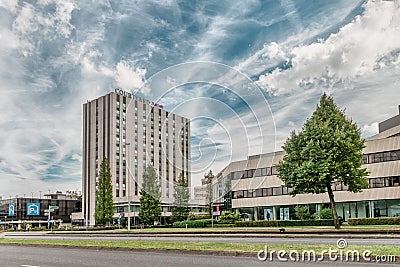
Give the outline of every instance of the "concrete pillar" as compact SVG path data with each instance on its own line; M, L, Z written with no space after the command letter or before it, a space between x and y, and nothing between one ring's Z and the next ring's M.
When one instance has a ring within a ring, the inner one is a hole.
M277 220L278 220L279 216L278 215L278 211L276 206L273 206L272 209L273 213L272 211L273 215L273 218L270 219Z
M258 215L258 208L256 207L252 208L254 209L254 220L259 220Z
M374 202L373 201L369 201L368 200L370 209L369 210L370 214L370 218L374 218Z

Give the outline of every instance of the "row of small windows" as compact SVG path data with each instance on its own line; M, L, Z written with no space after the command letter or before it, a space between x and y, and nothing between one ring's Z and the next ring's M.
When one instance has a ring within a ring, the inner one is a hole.
M294 190L284 186L277 187L263 188L246 190L232 191L232 199L247 198L261 197L274 196L287 195ZM396 187L400 185L400 176L396 176L394 177L372 178L368 178L368 188ZM332 184L332 189L335 191L347 191L348 187L343 184L344 183L336 182Z
M240 171L233 172L229 174L231 179L241 179L257 177L264 176L276 175L278 174L276 166L270 167ZM364 154L362 163L365 164L377 163L381 162L392 161L400 160L400 150L384 152L369 154Z
M281 186L279 187L264 188L256 189L245 190L233 191L232 193L232 197L233 199L246 198L261 197L274 196L285 195L289 194L292 190L291 188Z
M273 167L268 167L255 169L251 169L249 170L232 172L229 174L231 179L235 179L233 180L240 179L251 178L255 177L266 176L277 175L277 167L275 166L271 166Z
M379 163L382 162L393 161L400 160L400 150L393 150L395 151L391 151L375 153L367 154L363 155L363 158L362 163L365 164Z

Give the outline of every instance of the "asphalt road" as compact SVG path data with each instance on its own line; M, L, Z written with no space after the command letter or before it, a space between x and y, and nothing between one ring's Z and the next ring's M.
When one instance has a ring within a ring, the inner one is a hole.
M6 235L6 238L42 239L47 240L51 239L56 240L142 240L165 241L175 241L198 242L200 241L205 242L222 242L245 243L274 244L320 244L335 245L339 238L315 237L310 238L298 237L290 237L286 238L282 237L244 237L220 237L210 236L206 237L202 236L179 236L175 235L167 236L160 236L155 235L151 236L120 236L112 235L114 236L84 235L33 235L29 233L21 234L19 235ZM381 238L377 239L369 238L345 238L349 245L368 245L391 246L400 246L400 239L396 238Z
M353 263L343 262L332 262L327 260L319 262L281 262L275 259L273 262L265 261L259 261L256 255L252 257L217 256L207 255L186 254L155 252L140 252L86 249L68 248L60 248L0 245L0 265L6 267L30 267L79 266L146 266L162 267L209 266L221 267L252 266L275 266L279 267L296 266L326 266L364 267L369 266L390 266L390 264L364 263L357 262Z

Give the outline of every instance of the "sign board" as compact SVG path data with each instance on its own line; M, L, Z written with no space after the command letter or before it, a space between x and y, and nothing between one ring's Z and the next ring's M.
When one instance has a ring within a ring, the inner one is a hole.
M15 206L14 202L11 202L9 205L9 211L8 216L15 216Z
M140 97L136 95L136 94L134 91L130 92L131 93L125 91L120 88L115 88L114 92L124 97L133 99L138 100L149 105L163 109L164 107L163 105L153 102L150 101L146 99Z
M34 203L27 203L27 216L40 216L40 203L38 202Z
M59 209L59 206L50 206L49 209L50 207L50 211L55 211L53 210Z

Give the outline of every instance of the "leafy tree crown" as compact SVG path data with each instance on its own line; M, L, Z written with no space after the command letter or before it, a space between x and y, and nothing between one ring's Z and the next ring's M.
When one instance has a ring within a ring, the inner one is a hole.
M290 193L293 195L304 193L325 193L328 187L335 181L340 182L347 186L349 191L354 192L358 192L367 187L366 177L368 173L365 169L361 168L362 160L362 150L365 146L364 141L361 137L361 133L357 125L345 116L344 111L338 108L334 102L332 97L323 94L320 102L312 116L306 122L302 130L297 133L294 130L283 146L286 153L283 160L278 166L278 175L284 182L286 186L294 190Z

